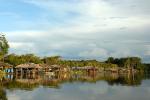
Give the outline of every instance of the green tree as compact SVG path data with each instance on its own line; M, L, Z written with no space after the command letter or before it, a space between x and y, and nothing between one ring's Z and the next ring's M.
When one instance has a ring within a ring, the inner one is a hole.
M4 57L8 52L9 46L8 42L5 37L5 35L0 34L0 61L3 57L4 59Z
M51 57L46 57L43 59L44 63L51 65L56 64L58 64L61 58L60 56L53 56Z
M20 64L27 63L35 63L36 64L43 63L40 58L41 57L38 57L33 54L20 55L10 54L11 55L7 55L5 58L5 62L6 62L15 66Z
M114 63L114 58L113 57L109 57L106 62L107 63Z

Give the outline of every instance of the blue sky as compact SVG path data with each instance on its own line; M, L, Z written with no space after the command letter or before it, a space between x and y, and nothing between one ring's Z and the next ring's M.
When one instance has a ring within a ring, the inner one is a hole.
M22 54L29 53L34 53L40 56L48 56L59 55L65 58L69 58L96 59L103 60L110 56L118 57L137 56L141 57L146 62L150 62L150 39L149 41L150 33L150 0L0 0L0 31L4 33L9 40L10 48L10 53Z

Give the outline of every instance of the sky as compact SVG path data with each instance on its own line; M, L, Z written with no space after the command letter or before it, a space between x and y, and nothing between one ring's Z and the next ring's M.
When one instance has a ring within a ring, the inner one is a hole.
M144 62L150 62L150 25L150 0L0 0L0 32L4 33L9 41L10 47L9 53L22 54L33 53L42 57L45 56L52 56L59 55L67 59L91 59L104 60L111 56L116 57L123 57L134 56L141 57Z

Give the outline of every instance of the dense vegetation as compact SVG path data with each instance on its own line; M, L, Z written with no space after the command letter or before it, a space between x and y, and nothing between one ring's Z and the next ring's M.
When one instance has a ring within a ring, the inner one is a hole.
M121 58L117 58L109 57L107 61L105 62L108 63L116 64L120 67L122 67L130 69L139 69L139 70L143 69L143 64L142 66L141 58L137 57L133 57Z
M119 58L115 58L111 57L106 60L108 61L102 62L95 60L65 60L61 59L61 57L60 56L56 56L40 58L41 57L36 56L33 54L18 55L14 54L10 54L6 56L4 60L7 63L11 64L15 66L20 64L27 63L44 64L53 65L55 64L68 67L78 67L91 66L101 68L115 68L117 67L129 69L146 70L150 70L149 64L142 64L141 59L139 57L135 57Z
M20 55L10 54L11 55L7 55L4 60L6 62L15 66L20 64L29 63L34 63L39 64L37 63L42 63L42 59L41 61L40 57L38 57L33 54Z
M82 67L87 66L102 67L117 67L117 65L115 64L109 64L101 62L94 60L82 60L76 61L78 60L65 60L61 59L61 57L60 56L56 56L48 57L41 58L37 56L36 56L33 54L20 55L10 54L11 55L7 55L5 58L5 62L6 62L15 66L20 64L27 63L34 63L38 64L42 63L50 65L54 65L55 64L64 66L75 67L75 66Z
M146 72L150 72L150 64L143 64L144 69Z

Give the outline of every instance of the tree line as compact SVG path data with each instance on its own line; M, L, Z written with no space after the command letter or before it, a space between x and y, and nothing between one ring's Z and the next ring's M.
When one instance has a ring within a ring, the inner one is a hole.
M104 62L109 63L116 64L120 67L122 67L130 69L139 69L140 70L144 68L144 67L141 61L141 58L137 57L132 57L120 58L116 58L110 57L107 59L108 60Z
M37 56L33 54L15 55L17 54L10 54L4 57L4 62L11 64L15 66L20 65L18 64L28 63L43 64L54 65L54 64L63 66L74 67L80 67L91 66L95 67L110 68L114 68L118 67L123 68L132 69L145 70L143 69L150 70L149 64L144 64L142 63L140 58L138 57L131 57L121 58L117 58L109 57L106 61L102 62L95 60L64 60L60 58L62 57L58 56L44 57L42 58Z

